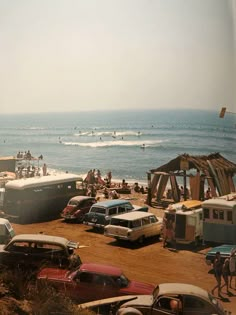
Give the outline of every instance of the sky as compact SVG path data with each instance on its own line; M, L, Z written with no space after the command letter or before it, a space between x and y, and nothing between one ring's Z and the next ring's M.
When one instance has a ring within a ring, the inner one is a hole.
M0 0L0 113L17 113L83 111L133 109L194 108L215 110L224 106L230 111L236 111L236 17L236 0Z

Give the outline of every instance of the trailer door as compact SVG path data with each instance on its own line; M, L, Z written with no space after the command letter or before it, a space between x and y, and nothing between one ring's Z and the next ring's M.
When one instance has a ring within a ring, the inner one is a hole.
M175 237L178 238L184 239L185 238L186 226L186 215L176 214L175 232Z

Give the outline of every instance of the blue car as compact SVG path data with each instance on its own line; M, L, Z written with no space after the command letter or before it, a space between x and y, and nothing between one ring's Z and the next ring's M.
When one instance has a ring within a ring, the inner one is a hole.
M99 228L103 228L109 223L112 216L122 214L127 212L136 211L143 211L147 212L149 207L145 206L141 207L136 205L131 204L130 201L125 200L115 199L116 200L111 200L99 202L95 204L90 208L89 212L85 215L83 223L88 225L91 226Z
M236 251L236 245L229 245L225 244L213 248L207 252L205 257L206 261L207 264L210 265L212 264L215 258L216 252L220 252L222 260L223 262L226 258L230 257L231 251L234 250Z

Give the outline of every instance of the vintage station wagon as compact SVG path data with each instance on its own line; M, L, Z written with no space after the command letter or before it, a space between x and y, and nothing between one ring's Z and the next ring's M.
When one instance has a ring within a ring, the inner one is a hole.
M95 227L102 228L107 225L110 221L111 217L128 212L135 211L143 211L147 212L148 211L148 207L144 206L145 207L141 207L136 205L131 205L130 201L118 199L114 199L116 200L111 200L99 202L95 204L91 207L89 212L85 215L84 222L84 224Z
M163 221L161 217L157 218L155 214L148 212L136 211L131 212L112 217L109 224L104 228L104 235L110 237L114 238L118 240L125 240L133 242L137 241L143 243L144 239L155 236L160 235L162 230L162 221Z

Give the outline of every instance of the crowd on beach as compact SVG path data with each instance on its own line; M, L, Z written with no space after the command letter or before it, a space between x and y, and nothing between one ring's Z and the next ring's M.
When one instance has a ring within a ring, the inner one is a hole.
M20 163L18 164L15 172L16 176L17 179L26 178L43 175L44 176L48 175L46 162L43 164L42 169L42 175L41 172L40 174L41 170L39 166L40 165L36 166L30 163L30 161L35 160L43 160L43 156L42 153L39 157L35 158L31 153L29 149L28 151L19 151L16 156L18 160ZM26 161L26 165L25 163L21 163L23 160Z
M99 169L90 169L87 174L84 180L87 186L87 195L94 197L96 197L97 191L99 190L103 192L105 198L117 199L121 197L118 191L121 191L127 193L131 193L131 188L135 192L144 194L147 193L147 188L144 189L144 187L139 185L136 181L133 186L129 185L124 178L121 183L112 181L112 173L110 170L103 179L102 177L101 172Z

